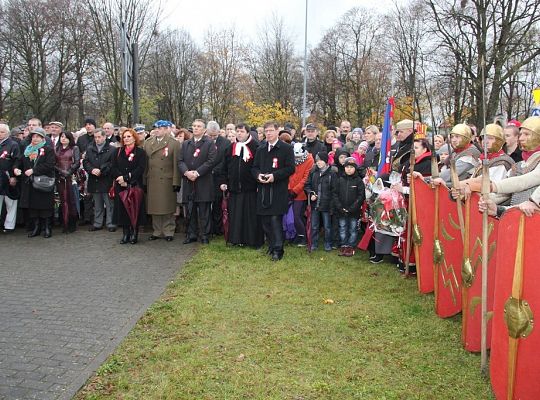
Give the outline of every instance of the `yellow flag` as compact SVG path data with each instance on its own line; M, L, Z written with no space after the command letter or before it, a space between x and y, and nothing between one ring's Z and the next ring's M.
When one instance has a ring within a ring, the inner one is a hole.
M538 105L540 105L540 88L537 88L532 91L532 92L535 104Z

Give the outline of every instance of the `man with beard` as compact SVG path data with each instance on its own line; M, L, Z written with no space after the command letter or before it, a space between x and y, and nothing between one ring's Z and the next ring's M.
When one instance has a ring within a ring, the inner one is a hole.
M244 124L237 124L236 129L237 141L228 148L225 154L222 169L222 174L225 179L225 183L221 184L220 188L223 192L229 191L228 207L229 219L229 227L228 242L234 245L247 245L257 248L263 245L264 239L260 216L257 215L257 182L251 172L258 144L249 131L249 127Z
M489 215L500 217L507 208L518 206L528 216L540 200L536 191L540 184L540 117L530 117L521 124L520 131L519 141L523 159L512 168L508 178L497 182L492 181L490 185L491 194L489 200L485 201L483 200L479 201L479 209L482 213L487 208Z
M160 120L155 123L156 128L155 135L144 142L143 147L147 155L147 164L143 180L147 188L147 213L152 216L152 221L153 233L148 239L152 241L164 237L169 242L173 240L175 228L176 227L174 213L176 209L176 193L180 187L180 177L176 162L177 156L179 149L179 143L171 136L172 122L164 120Z
M503 129L499 124L488 124L482 132L480 136L487 142L487 155L490 181L494 182L498 182L506 178L509 171L515 163L513 159L502 149L505 142L505 137ZM473 178L459 182L459 189L455 188L452 189L452 195L456 200L461 194L468 198L472 191L481 191L481 180L475 178L482 175L482 166L480 165L473 174ZM480 158L481 162L484 158L484 153L481 153Z
M214 188L212 170L215 164L217 150L215 145L211 139L205 135L205 122L196 118L192 124L193 137L183 143L182 147L178 154L178 167L182 176L182 203L186 205L187 210L186 215L187 232L184 244L196 242L200 232L200 239L202 244L208 244L211 231L211 212L210 207L214 197Z
M266 136L266 143L258 148L252 170L253 177L258 181L257 212L261 216L263 229L268 241L272 262L282 259L284 252L283 248L284 238L282 223L282 218L288 208L288 184L289 178L295 171L294 153L292 146L278 139L278 124L272 121L264 124L264 132Z
M465 124L456 124L450 132L450 139L452 150L450 157L451 161L455 161L455 167L456 173L460 181L470 178L479 164L478 160L480 155L480 152L476 146L471 143L472 137L472 131L470 127ZM442 171L441 172L440 177L433 180L436 185L442 184L447 187L452 187L451 173L451 169L447 169Z

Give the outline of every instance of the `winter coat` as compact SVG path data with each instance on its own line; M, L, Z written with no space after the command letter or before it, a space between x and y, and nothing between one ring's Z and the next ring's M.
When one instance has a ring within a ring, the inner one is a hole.
M21 154L20 150L19 145L16 141L9 137L7 137L0 145L0 195L8 195L9 178L14 177L13 169L17 166L20 160Z
M431 176L431 153L432 152L428 151L423 154L415 160L414 171L420 173L424 176ZM407 183L407 176L410 172L410 157L404 164L401 172L402 184L404 186L409 186L409 183Z
M300 164L295 166L295 171L289 179L288 189L290 194L291 192L295 194L294 200L308 200L304 189L305 184L314 165L314 159L312 155L308 153L306 160Z
M336 173L329 166L321 175L321 171L317 166L311 171L304 188L309 197L314 193L317 197L316 201L311 201L312 206L315 210L330 212L332 208L332 186L337 177Z
M169 135L165 135L158 143L157 137L153 137L145 141L143 147L147 156L147 164L143 181L147 188L147 213L151 215L164 215L174 213L176 208L176 194L174 187L179 187L181 182L181 177L176 162L180 148L180 143Z
M88 173L87 184L87 193L107 193L112 185L113 179L111 172L112 168L113 158L117 157L117 156L122 149L113 147L109 143L105 143L101 151L99 151L95 142L87 147L85 159L83 161L83 169ZM99 176L96 176L90 173L95 168L99 169L101 172Z
M143 177L146 166L146 153L141 147L134 147L130 155L126 155L124 147L120 147L114 154L111 172L114 180L120 176L123 176L124 181L133 187L143 187ZM120 192L128 188L122 187L115 181L114 186L115 193L114 202L114 209L113 220L114 224L121 226L130 226L131 222L119 195ZM145 219L144 199L140 205L137 222L137 226L143 224Z
M76 143L80 150L80 153L83 154L91 143L94 143L94 139L93 134L89 135L87 132L86 134L84 134L79 137L78 138Z
M19 201L20 208L40 210L54 209L54 192L44 192L35 190L32 185L32 180L23 173L27 170L33 169L33 176L42 176L55 177L55 151L50 147L46 145L38 150L38 157L33 161L28 157L24 156L21 160L21 166L22 174L21 197Z
M57 177L70 177L79 169L80 165L80 152L78 147L74 146L63 149L61 144L55 148L56 158L56 162L55 169Z
M365 155L363 166L365 168L377 168L379 160L380 149L375 148L375 143L371 143L368 148Z
M215 165L212 172L213 176L214 185L217 191L220 185L226 182L226 178L223 174L223 165L226 151L230 148L231 142L222 136L218 136L215 141L216 149L216 156Z
M253 138L247 145L251 152L251 156L247 162L244 161L242 157L236 156L233 154L234 148L234 144L227 149L224 156L224 160L222 164L222 169L221 173L225 178L225 182L228 186L228 190L232 193L246 193L251 192L253 193L257 191L257 183L256 179L252 174L252 169L256 152L259 145Z
M319 152L327 152L327 149L323 142L317 139L315 139L315 140L311 142L306 140L305 143L305 149L315 158L316 154Z
M178 157L177 161L179 170L182 177L182 202L187 203L191 200L195 202L212 202L214 199L214 188L212 171L215 164L217 153L216 145L209 137L204 136L196 142L194 138L184 141L181 149L178 153ZM199 176L195 181L191 181L183 175L189 170L194 170L198 172Z
M350 216L355 218L359 218L361 213L361 207L365 200L365 187L362 179L356 170L353 175L344 175L339 177L334 181L333 192L333 205L335 210L339 216Z
M268 149L270 144L260 145L256 153L252 173L255 179L261 174L273 174L274 178L274 183L258 183L257 202L257 213L260 215L282 215L286 213L288 209L288 184L290 176L294 173L295 169L294 154L293 147L279 139L269 152Z

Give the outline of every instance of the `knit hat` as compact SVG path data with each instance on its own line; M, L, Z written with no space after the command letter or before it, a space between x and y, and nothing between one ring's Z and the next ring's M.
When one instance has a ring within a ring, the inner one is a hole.
M359 145L358 147L359 149L362 148L365 150L367 150L369 147L369 143L366 141L362 141Z
M451 154L450 153L448 144L445 144L439 148L440 149L436 151L437 155L441 155L443 153Z
M91 118L86 118L84 122L84 125L89 124L94 125L92 126L97 127L97 123L96 123L95 119Z
M319 160L324 161L327 165L328 163L328 153L326 152L318 152L316 156L316 160L318 161Z
M355 167L357 166L356 160L352 157L347 157L344 162L344 167L351 165Z

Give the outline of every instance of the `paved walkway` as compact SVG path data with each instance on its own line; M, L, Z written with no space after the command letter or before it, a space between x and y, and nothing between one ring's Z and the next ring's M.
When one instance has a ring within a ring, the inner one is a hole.
M147 242L148 234L143 234L138 245L118 245L121 234L102 231L91 233L82 227L80 231L69 235L60 234L56 228L51 239L36 238L30 239L20 231L13 234L0 234L0 399L70 399L128 333L147 308L156 300L187 259L191 257L197 247L182 245L180 236L170 243L161 240Z

